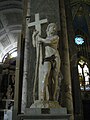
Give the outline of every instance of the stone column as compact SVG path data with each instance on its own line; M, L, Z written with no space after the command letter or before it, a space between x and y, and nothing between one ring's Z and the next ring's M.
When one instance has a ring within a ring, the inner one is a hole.
M86 50L88 53L90 46L89 48L90 40L89 42L90 34L90 23L89 19L90 17L90 13L85 10L84 11L85 17L87 25L88 31L87 35L88 33L86 46ZM87 52L87 56L89 60L88 54Z
M87 13L87 10L84 10L85 17L87 24L89 34L90 36L90 20L89 22L90 15L89 10ZM85 9L85 8L84 7L84 9Z
M62 87L62 106L67 107L68 113L71 114L70 120L74 120L73 111L73 102L72 97L71 84L71 80L70 67L69 48L68 44L68 40L67 25L66 17L65 8L65 4L64 0L60 0L60 18L61 22L60 20L61 24L61 35L62 39L63 53L62 52L63 56L62 60L63 72L62 70L63 74Z
M70 57L70 64L71 74L72 88L73 99L74 113L74 119L77 120L83 120L82 117L83 113L82 115L82 103L81 98L80 85L78 77L78 68L77 63L78 59L77 54L77 50L76 46L74 42L75 33L74 32L73 24L72 15L71 11L70 0L66 1L68 0L65 0L65 4L66 8L65 6L66 11L67 21L67 28L69 43Z
M26 27L26 18L27 8L26 10L27 6L27 0L23 0L23 9L22 24L22 28L21 35L20 35L17 48L18 54L16 62L16 67L15 82L15 90L14 101L13 118L11 119L16 120L17 118L17 113L21 113L21 105L22 91L22 86L23 72L23 64L24 60L23 62L24 58L24 49L25 37L25 33L26 29L25 31Z
M0 85L1 87L2 78L2 74L3 68L1 62L0 65Z
M19 91L20 89L20 84L19 86L20 82L20 78L19 80L20 76L20 55L21 57L20 52L21 46L20 48L21 42L20 38L21 39L19 35L19 40L20 40L18 43L17 47L18 55L16 61L16 66L15 79L15 87L14 100L14 113L16 113L20 112L19 109L20 99L19 99L21 96ZM14 118L13 116L13 120L16 120Z
M25 41L25 45L24 58L24 64L23 75L23 79L22 92L22 99L21 112L24 113L25 113L25 109L27 104L27 84L28 74L28 70L29 56L29 42L30 38L29 35L30 37L29 33L30 35L29 31L28 24L30 20L30 0L28 0L27 11L26 24L26 30Z
M3 67L1 63L0 64L0 88L2 84L2 75ZM0 102L2 100L2 96L1 87L0 90Z

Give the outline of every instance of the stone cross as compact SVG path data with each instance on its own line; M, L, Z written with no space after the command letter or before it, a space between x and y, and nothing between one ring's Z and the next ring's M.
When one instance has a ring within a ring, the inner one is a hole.
M39 13L38 13L36 14L35 15L35 22L28 23L28 27L36 26L35 27L35 28L38 32L39 30L39 35L41 35L41 24L46 23L47 23L47 19L44 19L40 20ZM38 76L37 78L39 71L38 69L39 67L38 68L39 64L38 65L39 61L40 57L39 59L40 48L39 50L40 47L38 43L36 46L36 62L35 75L34 85L33 94L33 98L35 101L35 94L34 96L35 90L36 80L37 82ZM38 96L40 99L41 94L40 89L38 92ZM40 86L41 81L38 80L39 81L38 84Z
M41 24L46 23L47 23L47 19L40 20L39 17L39 13L38 13L36 14L35 15L35 22L30 23L29 22L28 27L35 26L35 28L38 32L39 31L40 36L41 34Z

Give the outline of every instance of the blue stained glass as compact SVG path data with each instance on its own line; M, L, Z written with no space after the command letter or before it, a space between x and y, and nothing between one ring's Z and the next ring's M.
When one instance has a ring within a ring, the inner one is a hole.
M84 39L82 37L78 36L76 36L75 39L75 43L78 45L82 45L84 43Z

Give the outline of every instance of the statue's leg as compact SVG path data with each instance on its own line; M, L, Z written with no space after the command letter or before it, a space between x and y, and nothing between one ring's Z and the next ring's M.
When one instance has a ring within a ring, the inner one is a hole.
M50 101L53 101L53 93L54 93L54 80L53 80L53 70L51 65L51 70L50 70L50 74L49 74L49 81L48 81L48 92L49 92L49 99ZM52 64L51 64L52 65Z
M53 100L56 100L57 96L56 98L58 86L58 74L55 70L54 72L54 77L55 75L54 81L54 85L53 90L54 88L53 96Z
M47 89L49 82L48 83L49 79L49 78L51 67L51 63L49 62L45 62L44 65L44 91L43 89L44 93L44 100L50 99L49 98L49 91L47 91ZM47 94L47 92L48 92L48 93Z
M53 71L54 84L54 91L53 96L53 100L57 100L57 93L59 85L58 86L59 81L59 77L60 65L60 60L58 56L56 59L56 66L54 70Z

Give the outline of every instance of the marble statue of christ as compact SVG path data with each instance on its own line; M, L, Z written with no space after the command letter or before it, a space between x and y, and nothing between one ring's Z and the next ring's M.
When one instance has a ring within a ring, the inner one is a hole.
M34 31L32 36L33 46L36 47L37 53L38 64L37 62L35 63L39 65L38 66L38 73L35 74L38 74L38 79L39 83L38 88L39 86L39 100L44 100L55 101L57 97L57 93L59 85L58 86L59 81L57 80L59 80L60 66L61 60L60 62L60 57L58 49L59 40L59 36L57 34L57 27L55 23L50 23L47 27L46 31L47 35L47 37L45 39L40 36L38 31Z

